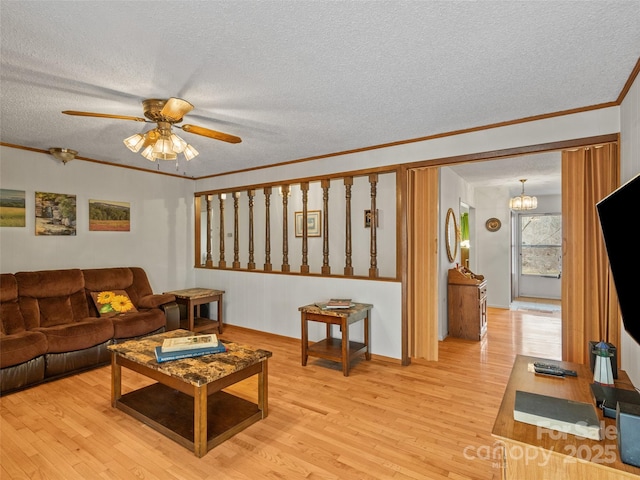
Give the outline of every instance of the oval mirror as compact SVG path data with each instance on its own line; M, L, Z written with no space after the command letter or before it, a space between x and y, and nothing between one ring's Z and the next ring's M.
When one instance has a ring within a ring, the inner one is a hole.
M445 239L447 255L450 262L453 263L455 260L457 255L458 243L457 227L455 214L453 209L449 208L446 215L445 228Z

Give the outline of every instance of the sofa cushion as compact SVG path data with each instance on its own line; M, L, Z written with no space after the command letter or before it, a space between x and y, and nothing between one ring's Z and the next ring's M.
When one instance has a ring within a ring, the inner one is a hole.
M0 332L7 335L11 335L25 331L24 320L17 301L17 300L10 302L4 302L0 304Z
M59 324L66 324L86 318L89 314L87 301L84 291L84 279L81 269L68 269L66 270L57 270L26 272L19 272L15 274L18 287L20 309L24 318L26 330L30 330L39 327L47 327Z
M162 310L158 309L151 309L149 310L144 310L133 313L116 316L109 319L113 324L114 332L113 338L117 339L123 339L136 337L146 335L156 330L165 326L166 318Z
M18 289L17 282L13 274L0 274L0 303L8 302L17 300L18 296Z
M24 318L19 308L18 297L18 291L17 282L13 274L0 274L0 332L8 335L21 332L25 330Z
M67 352L89 348L109 340L113 337L114 329L110 319L91 318L87 318L81 321L64 325L58 325L46 328L39 328L36 330L46 336L48 346L47 353L56 353Z
M3 335L0 336L0 368L4 368L20 364L26 362L46 353L47 351L47 340L44 334L39 332L23 331L22 332L13 334L9 336Z
M65 270L53 270L26 272L19 272L15 274L18 285L18 290L20 297L25 296L37 298L42 298L68 296L80 291L84 288L84 278L81 269L67 269Z
M122 314L137 312L137 310L133 304L126 291L122 290L105 290L98 292L91 292L91 296L96 307L98 315L102 317L110 317Z

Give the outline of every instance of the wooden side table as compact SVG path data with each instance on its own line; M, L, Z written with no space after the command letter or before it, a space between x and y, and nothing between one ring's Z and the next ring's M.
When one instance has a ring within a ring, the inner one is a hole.
M306 366L308 357L312 356L342 362L343 376L348 376L351 361L356 357L364 353L366 360L370 360L370 311L374 305L368 304L355 303L353 307L346 309L324 309L314 304L298 307L301 314L301 333L302 365ZM308 321L326 323L326 338L311 345L308 342ZM364 343L349 341L349 325L364 320ZM331 325L339 325L342 333L341 339L331 337Z
M169 291L164 293L173 294L176 298L176 303L185 305L187 310L188 330L194 332L198 332L211 329L217 325L218 333L222 334L223 330L223 313L222 304L224 291L202 288L191 288L181 290ZM217 302L217 320L214 320L200 316L200 305L209 303L212 302Z

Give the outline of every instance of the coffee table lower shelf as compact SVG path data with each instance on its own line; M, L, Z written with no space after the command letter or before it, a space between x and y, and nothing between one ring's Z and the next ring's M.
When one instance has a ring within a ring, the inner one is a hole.
M193 451L195 447L194 438L194 398L160 383L156 383L124 395L116 401L116 407L183 446ZM245 400L223 391L219 391L209 396L207 407L207 451L213 448L247 427L263 418L263 414L256 404Z

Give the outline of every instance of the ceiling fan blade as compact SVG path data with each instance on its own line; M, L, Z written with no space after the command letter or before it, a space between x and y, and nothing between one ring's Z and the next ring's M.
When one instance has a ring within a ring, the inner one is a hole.
M77 111L66 110L61 112L64 114L78 116L83 116L105 118L111 118L115 119L128 120L142 122L147 122L145 118L131 116L117 115L97 113Z
M176 97L172 97L167 100L160 113L163 117L178 122L182 119L184 115L191 111L194 107L192 104L185 100Z
M178 127L184 131L223 141L230 143L239 143L242 141L240 137L208 129L203 127L192 125L187 124Z

